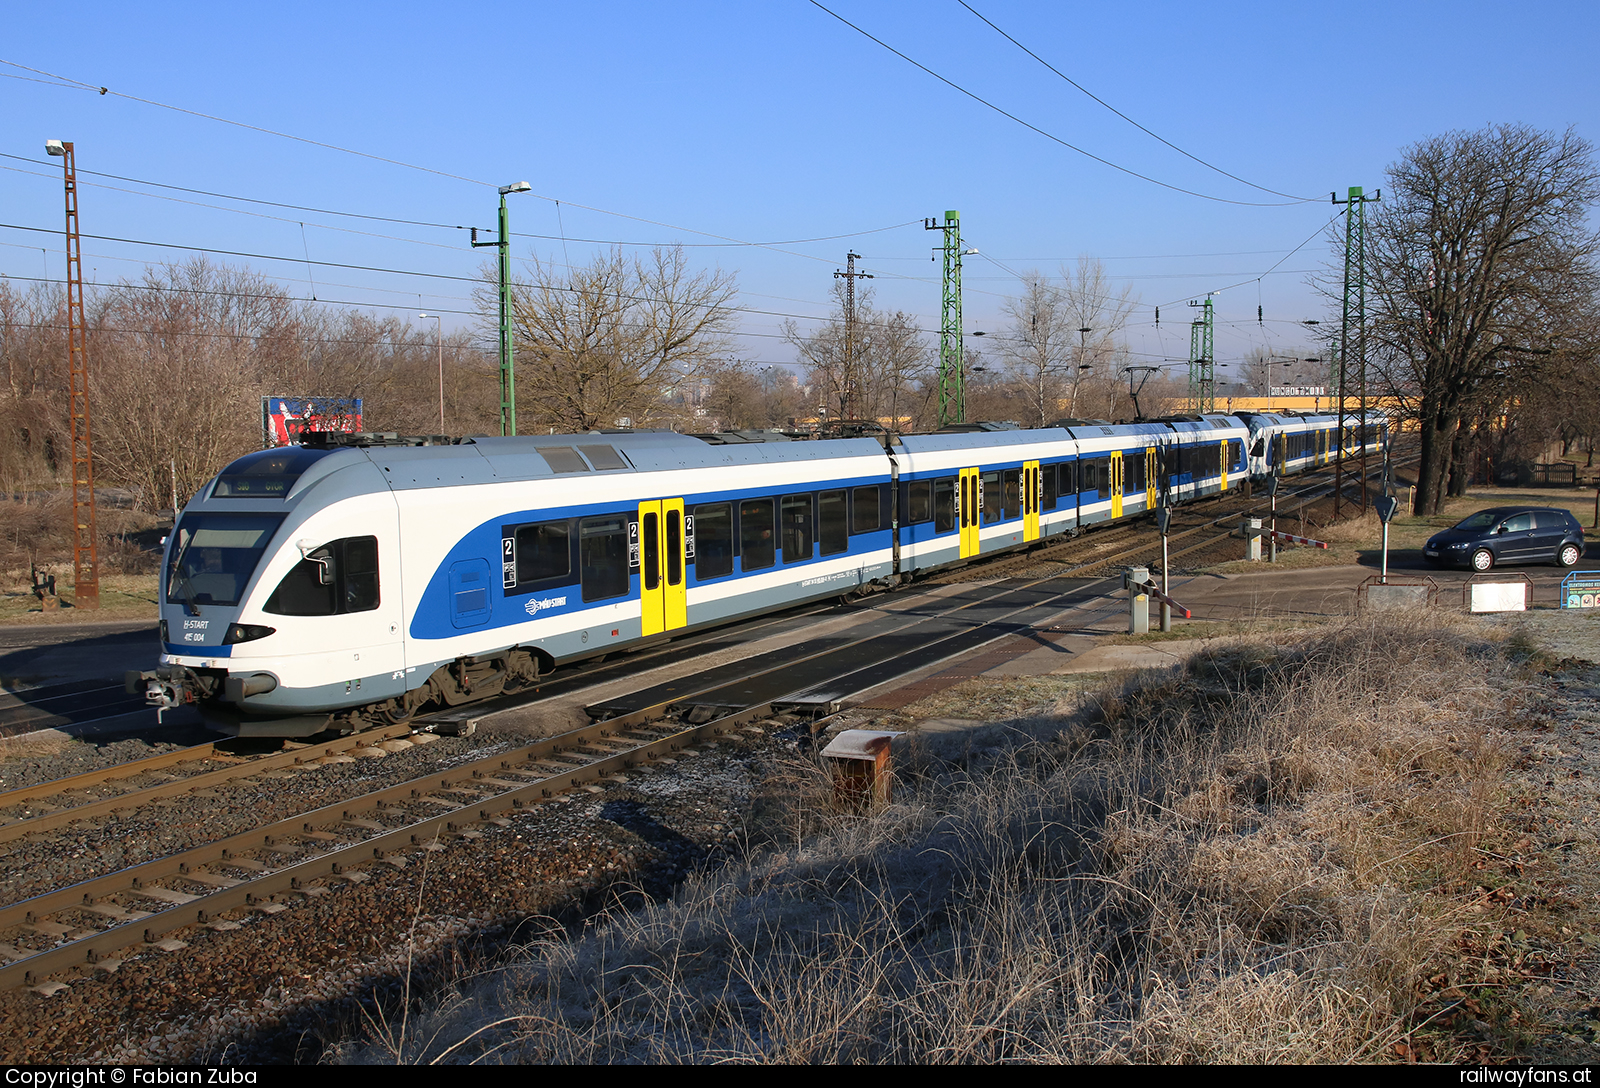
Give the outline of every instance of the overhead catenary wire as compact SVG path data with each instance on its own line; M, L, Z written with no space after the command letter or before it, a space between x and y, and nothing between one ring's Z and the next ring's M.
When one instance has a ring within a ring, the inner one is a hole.
M337 283L329 281L324 284L328 286L386 294L414 295L415 291L345 283ZM803 305L819 304L814 300L766 294L761 292L741 290L741 295L750 298L758 298L797 303ZM117 261L149 265L146 258L115 255L104 253L85 253L84 256L102 260ZM43 253L48 252L41 247L0 241L0 246L36 251ZM462 302L470 301L456 296L433 295L429 297ZM292 282L310 282L292 277L278 275L271 278ZM366 305L381 307L385 304L378 303L352 303L344 303L346 305ZM204 247L192 247L201 252L218 252ZM296 221L285 219L281 220L276 216L267 218L291 223ZM26 280L33 277L19 276L12 276L13 279ZM280 258L284 261L304 261L296 258ZM914 315L925 320L932 320L926 315ZM813 315L810 320L823 320L824 318ZM0 271L0 278L5 278L7 274ZM40 282L63 282L58 280L47 280ZM441 247L456 251L457 247ZM426 308L425 304L419 303L419 308ZM398 308L407 309L415 308L407 306ZM0 169L10 169L1 165ZM379 234L374 237L387 237ZM800 316L798 315L779 315L783 316ZM367 232L352 232L363 234Z
M290 295L184 288L175 289L158 285L122 283L110 289L151 291L166 294L190 294L236 298L265 299L338 306L382 308L404 311L415 311L415 306L357 303ZM99 331L144 335L215 336L232 339L257 339L261 334L252 333L230 333L214 330L174 330L147 328L141 329L100 325L91 327L90 332ZM283 339L294 342L364 345L380 342L386 338L366 339L300 337L280 337L273 334L272 339ZM11 328L40 329L67 329L65 325L35 322L16 322L0 319L0 330ZM13 280L64 285L64 279L0 275L0 283ZM785 334L741 332L742 337L787 340ZM430 307L434 312L471 316L478 316L478 311ZM777 366L796 365L791 363L761 360L742 360ZM642 327L635 323L623 322L621 327ZM412 327L408 321L404 327L408 330ZM419 332L418 337L425 337L425 332Z
M66 85L117 97L147 105L329 150L478 186L499 189L498 184L348 147L263 127L141 97L43 70L0 57L0 63L57 80ZM827 258L780 249L780 245L796 243L767 243L755 242L571 201L563 200L568 206L649 225L716 239L721 242L766 249L825 263L834 263ZM528 196L554 203L558 198L528 190Z
M126 244L164 248L236 257L329 267L468 283L483 283L482 278L455 274L390 268L279 255L272 255L174 243L124 238L84 233L83 238ZM734 306L717 307L727 312L812 321L827 321L830 317ZM48 228L0 222L0 228L60 235L65 232L58 228ZM537 288L571 293L578 290L565 285L536 283L530 285ZM618 295L621 299L638 302L658 302L663 300L641 295Z
M816 0L809 0L814 6L915 67L991 110L1036 133L1068 149L1120 172L1169 190L1208 201L1248 207L1283 207L1314 202L1310 199L1294 199L1278 202L1245 201L1211 195L1168 183L1119 164L1071 143L999 106L924 65L828 8Z
M733 241L711 242L644 241L579 237L511 231L509 237L627 247L736 248L766 248L850 239L886 232L920 224L920 218L879 227L833 235L754 242ZM288 210L455 231L469 231L475 228L468 226L393 217L300 205L205 190L97 171L78 170L79 175L90 175L213 198L254 204ZM303 223L298 219L191 201L96 183L87 183L112 191L165 200L287 223ZM454 250L456 245L354 230L329 224L312 223L316 228ZM0 152L0 157L37 165L48 165L29 157ZM0 166L0 168L52 180L53 175ZM493 230L479 225L478 230ZM555 200L558 211L561 201Z
M1011 256L997 259L1013 262L1064 262L1085 259L1103 261L1205 258L1235 256L1259 256L1285 253L1281 248L1261 251L1228 251L1196 253L1122 255L1105 255L1081 254L1070 257ZM862 259L874 261L890 260L927 262L927 256L869 256Z
M199 189L98 171L80 171L82 173L124 181L134 184L145 185L198 195L212 196L218 199L234 200L291 210L310 211L320 214L326 214L401 224L457 230L470 229L462 226L419 220L414 220L298 205ZM767 247L777 245L836 240L890 231L909 225L915 225L917 221L913 220L858 232L813 238L797 239L768 243L729 242L725 243L675 243L687 247L712 247L735 246ZM136 190L128 190L115 186L101 186L110 190L159 199L163 199L242 214L252 215L271 220L299 226L303 231L306 224L302 221L286 217L265 215L244 210L227 208L148 193L140 193ZM370 237L446 249L454 251L459 247L415 239L363 231L326 224L310 224L319 228ZM659 243L583 238L567 238L533 233L511 232L512 237L525 237L546 240L575 241L598 244L633 246L655 245ZM1150 259L1177 258L1193 256L1236 255L1235 253L1193 254L1147 255L1136 257L1099 259ZM886 270L879 271L887 278L913 282L936 282L928 277L909 276ZM45 165L37 160L0 151L0 156L35 165ZM19 170L12 167L0 166L0 168L49 179L51 175ZM799 317L810 320L823 320L823 318L800 315L778 314L774 316ZM1252 253L1274 253L1283 251L1273 250L1269 251L1237 251L1237 255L1248 255ZM1298 247L1283 254L1284 259L1296 252L1312 239L1308 239ZM994 297L1005 297L982 289L975 289L975 293L990 295ZM1176 273L1171 277L1150 276L1146 277L1126 276L1121 279L1146 278L1176 278ZM199 251L225 253L229 251L191 247ZM1205 273L1186 273L1180 275L1197 277L1211 274ZM770 297L793 301L806 301L795 299L788 299L783 296L762 296L756 297ZM919 260L923 258L881 258L870 258L872 260L899 259L911 259ZM1015 260L1036 260L1041 258L1011 258ZM347 267L360 269L364 266L343 265ZM927 315L920 315L925 320L932 321ZM1007 269L1009 274L1016 275L1014 271ZM270 257L263 257L259 259L278 259ZM366 288L381 291L381 288ZM429 275L426 273L414 273L420 275ZM399 270L379 270L394 272ZM125 259L110 257L106 259ZM355 285L343 285L351 288ZM812 258L820 260L825 258Z
M1296 202L1310 202L1321 197L1302 197L1259 185L1202 159L1162 137L1116 108L1065 74L994 23L964 0L957 0L961 5L983 22L1046 68L1097 103L1164 145L1207 168L1240 183L1271 195L1280 196Z

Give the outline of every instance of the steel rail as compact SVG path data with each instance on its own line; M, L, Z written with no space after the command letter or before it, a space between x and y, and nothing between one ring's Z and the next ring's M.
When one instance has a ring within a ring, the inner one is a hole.
M271 770L305 763L384 740L407 735L413 731L409 723L385 726L312 745L260 756L235 765L125 792L114 796L60 809L0 825L0 844L35 834L56 830L78 821L107 815L116 810L131 808ZM34 797L51 796L71 788L59 785L84 778L80 776L26 788ZM0 795L0 804L11 804L12 794ZM110 770L120 770L134 764L120 764ZM134 774L153 769L143 765ZM41 792L45 786L53 787L52 792Z
M39 783L0 793L0 810L178 764L215 757L222 741L211 741L79 774ZM380 727L312 745L301 745L289 751L251 758L233 777L247 777L253 773L310 761L374 742L412 733L419 726L454 723L461 716L456 712L475 709L469 704L462 707L448 708L393 725ZM74 806L25 821L0 822L0 843L20 837L7 829L27 825L20 835L53 829L75 820L104 814L104 801L115 802L113 808L128 807L128 801L153 800L224 781L227 777L200 782L201 775L154 787L164 793L129 792L91 804L99 809L89 813L90 805ZM746 629L746 624L704 631L648 647L624 663L611 658L598 665L542 680L533 695L546 698L543 689L551 685L592 681L596 674L617 664L642 665L666 652L674 652ZM761 618L748 625L750 630L826 610L808 606ZM495 696L479 705L491 708L496 700L509 697ZM513 706L524 707L538 699L524 699Z
M210 864L239 867L238 852L276 848L278 839L306 838L315 843L329 839L329 827L380 833L190 899L164 910L143 915L0 966L0 988L31 984L56 971L89 963L141 941L150 942L190 925L206 923L229 910L258 905L267 897L302 888L309 881L347 874L350 868L403 849L428 845L464 828L551 798L561 792L614 776L645 762L667 761L697 744L771 713L771 704L759 704L715 720L650 739L550 773L522 785L512 785L485 773L532 775L515 767L574 752L620 734L613 722L599 723L459 767L444 775L430 775L171 856L52 892L0 909L0 927L30 924L54 912L94 905L96 900L118 893L169 902L174 892L148 883L160 879L189 879L202 875L195 867ZM488 785L494 792L423 820L390 830L357 816L394 801L417 801L447 790L481 792Z
M0 809L71 790L94 786L184 762L207 759L215 753L218 742L213 741L186 747L58 779L50 780L0 793Z

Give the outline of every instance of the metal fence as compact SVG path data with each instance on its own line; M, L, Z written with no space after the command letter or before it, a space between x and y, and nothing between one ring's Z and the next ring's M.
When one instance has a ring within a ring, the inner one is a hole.
M1501 465L1495 473L1495 482L1501 486L1575 486L1578 482L1578 466L1571 462L1541 463L1515 462Z

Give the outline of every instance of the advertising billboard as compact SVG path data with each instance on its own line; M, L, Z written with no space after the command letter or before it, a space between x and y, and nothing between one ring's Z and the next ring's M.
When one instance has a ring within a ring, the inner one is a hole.
M261 399L263 446L267 448L299 443L301 432L309 430L354 433L362 431L362 400L358 398L330 397L297 397L265 396Z

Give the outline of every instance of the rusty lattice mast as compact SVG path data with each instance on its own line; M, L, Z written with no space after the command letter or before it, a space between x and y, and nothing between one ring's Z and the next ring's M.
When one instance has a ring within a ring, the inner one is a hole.
M74 150L72 142L46 141L46 152L63 158L65 189L69 387L73 493L74 605L79 608L98 609L99 599L96 518L86 352L86 330Z

